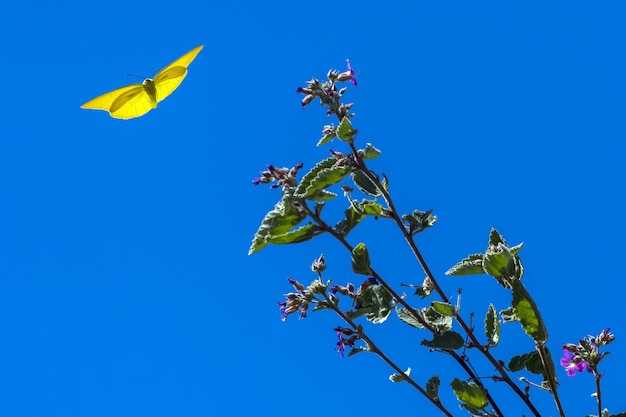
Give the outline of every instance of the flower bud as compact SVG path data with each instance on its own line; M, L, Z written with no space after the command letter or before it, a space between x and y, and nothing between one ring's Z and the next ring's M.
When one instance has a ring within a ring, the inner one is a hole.
M315 95L311 94L309 94L303 98L301 102L302 107L306 107L315 97Z

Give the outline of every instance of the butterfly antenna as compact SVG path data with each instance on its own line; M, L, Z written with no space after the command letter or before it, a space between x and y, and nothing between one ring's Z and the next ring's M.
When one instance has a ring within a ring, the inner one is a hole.
M146 79L146 77L139 76L134 74L126 73L126 76L130 76L135 77L142 79Z

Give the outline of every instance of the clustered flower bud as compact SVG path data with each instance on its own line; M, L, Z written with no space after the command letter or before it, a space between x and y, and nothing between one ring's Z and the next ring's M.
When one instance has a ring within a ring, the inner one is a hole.
M277 168L270 164L267 165L267 170L260 172L261 176L252 180L253 185L258 185L262 183L268 184L276 181L276 184L272 184L270 188L277 188L282 186L293 187L298 183L296 178L298 170L303 167L303 163L299 163L291 168Z
M317 273L321 273L326 269L325 260L323 254L322 254L312 263L311 267L312 271Z
M580 339L578 345L570 343L563 345L564 356L560 361L561 366L565 368L568 376L573 377L578 372L588 371L598 374L598 363L610 352L600 352L600 348L615 341L615 336L610 332L610 328L606 328L597 336L588 336L584 339Z
M329 70L327 74L328 82L321 83L320 81L314 78L307 82L305 87L300 86L296 88L296 93L305 95L301 102L302 107L306 107L312 102L314 98L319 97L322 105L328 106L327 116L336 114L339 120L346 116L350 117L348 111L353 105L352 103L344 105L340 103L340 100L347 89L345 86L338 90L337 89L336 83L349 81L356 87L357 85L355 73L351 67L349 60L346 60L347 66L347 70L341 73L336 70Z
M346 347L353 347L356 341L360 339L360 336L355 332L349 329L341 327L338 327L334 329L339 340L336 344L336 349L339 353L341 357L344 357L344 352ZM343 336L348 336L347 338Z

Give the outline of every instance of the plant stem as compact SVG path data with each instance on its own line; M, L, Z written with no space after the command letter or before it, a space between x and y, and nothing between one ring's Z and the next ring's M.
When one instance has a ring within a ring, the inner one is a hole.
M434 289L444 302L449 302L447 297L439 285L414 241L413 237L406 228L394 205L390 195L377 176L373 174L365 164L353 143L349 143L351 148L357 165L362 171L377 187L381 193L388 207L388 211L392 219L401 231L407 243L414 254L427 277L431 280ZM502 378L524 402L532 413L537 417L540 417L540 413L535 407L529 399L515 383L511 379L501 363L492 356L487 347L480 344L473 331L465 322L459 314L455 314L455 318L471 340L473 346L479 349L479 350L499 372Z
M423 395L445 415L449 417L453 417L453 414L447 410L438 397L433 398L409 375L406 375L404 371L379 349L370 337L340 309L324 294L326 304L357 332L362 340L366 342L369 350L377 354L385 362L400 375L404 375L404 379L415 388Z

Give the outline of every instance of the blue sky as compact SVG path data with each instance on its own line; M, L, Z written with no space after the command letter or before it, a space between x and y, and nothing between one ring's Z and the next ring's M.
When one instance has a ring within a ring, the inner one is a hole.
M377 357L362 355L342 360L333 349L338 320L326 312L282 323L275 302L291 289L284 278L313 279L307 266L323 251L336 282L357 281L340 246L326 237L302 245L270 248L248 258L249 243L262 217L279 198L279 193L249 183L267 163L288 167L302 161L307 168L327 155L327 149L315 147L322 125L328 122L317 103L302 111L294 88L314 76L322 78L330 67L342 70L347 57L359 73L359 88L349 90L361 142L371 142L384 152L372 167L387 174L401 211L434 208L440 222L417 239L427 260L451 297L463 286L463 311L482 317L489 301L503 308L509 300L487 277L446 279L442 273L467 254L484 251L490 227L496 227L512 245L524 241L525 283L537 301L550 330L549 346L558 356L559 346L610 326L618 338L606 363L605 404L613 413L626 409L621 389L623 320L624 150L626 103L626 6L620 2L434 2L169 2L11 2L4 6L0 21L3 89L0 161L0 414L8 416L146 416L279 415L354 412L371 416L399 409L415 415L437 415L408 385L389 383L389 370ZM79 109L81 104L99 94L136 81L125 72L148 76L199 44L205 45L179 89L146 116L128 121L111 119L106 113ZM370 221L351 239L367 242L375 267L392 283L421 282L423 276L391 224ZM395 359L422 382L435 373L448 375L453 366L442 356L438 362L418 344L425 335L392 321L371 331ZM570 416L594 413L592 378L588 374L569 379L561 372L561 395ZM520 344L499 348L502 359L532 350L522 338ZM532 392L547 413L555 413L546 394ZM503 334L515 340L519 328L511 323ZM515 403L508 412L518 415Z

